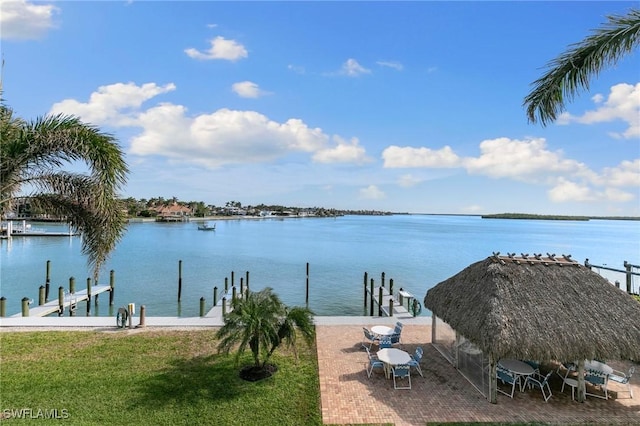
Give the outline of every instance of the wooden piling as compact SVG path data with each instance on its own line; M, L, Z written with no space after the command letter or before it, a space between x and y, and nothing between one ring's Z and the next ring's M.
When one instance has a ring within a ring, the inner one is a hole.
M222 313L223 319L226 313L226 297L223 297L222 300Z
M385 287L385 272L382 272L381 275L381 287Z
M231 271L231 287L233 288L235 284L233 283L235 283L234 278L234 271Z
M225 277L224 285L225 291L225 295L228 291L228 277Z
M216 306L217 304L217 294L218 290L217 286L214 286L213 291L213 306Z
M204 317L205 313L205 299L206 298L202 297L200 299L200 317Z
M138 327L145 327L146 325L146 307L145 305L141 305L140 308L140 319Z
M69 280L69 292L73 294L74 292L75 294L75 279L74 277L70 277Z
M115 280L115 274L114 270L110 270L110 284L109 301L109 305L113 307L114 302L114 298Z
M370 280L370 316L374 316L374 280L372 277Z
M250 291L249 284L249 271L246 271L246 289L248 293Z
M306 265L306 291L305 302L307 309L309 305L309 262L307 262Z
M6 315L6 297L2 296L1 298L0 296L0 317L5 317Z
M393 293L393 281L392 277L389 281L389 293L392 297Z
M626 261L624 261L623 264L625 268L626 274L626 290L628 294L632 294L632 278L631 271L632 265Z
M64 287L60 286L58 290L58 294L59 306L58 316L62 316L64 313Z
M366 272L364 272L363 287L363 291L364 307L366 313L367 303L367 289L368 277L368 273Z
M90 315L91 305L91 279L89 278L87 278L87 299L86 303L87 311L86 315L88 316Z
M46 266L46 272L45 291L45 303L48 302L50 285L50 269L51 261L47 259Z
M390 298L389 301L389 317L393 317L393 311L394 303L393 298Z
M379 287L379 291L378 308L378 316L383 316L382 304L383 298L383 286Z
M178 266L179 270L178 277L178 302L182 301L181 300L182 286L182 260L179 260L179 264Z
M22 307L22 316L24 317L28 317L29 315L29 298L25 297L24 296L21 302L22 302L21 309Z
M43 285L42 284L39 288L39 296L38 305L41 306L45 304L46 292L45 286Z
M240 294L242 298L242 294L244 294L244 281L243 277L240 277Z
M236 287L234 286L232 286L232 301L235 301L237 296L236 295Z

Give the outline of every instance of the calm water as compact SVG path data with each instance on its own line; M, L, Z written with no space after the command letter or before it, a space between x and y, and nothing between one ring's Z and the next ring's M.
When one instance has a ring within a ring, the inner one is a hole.
M394 281L394 289L402 287L422 299L428 289L474 262L485 258L495 252L570 254L582 264L587 257L591 263L622 269L623 260L640 265L640 222L596 220L586 222L483 219L470 216L399 215L382 217L352 216L329 218L242 220L218 220L216 232L198 231L196 223L165 224L157 223L131 223L125 236L107 263L100 277L100 284L108 284L110 270L114 270L116 279L115 308L131 302L146 305L149 316L198 316L200 296L207 299L207 311L212 303L214 285L223 290L225 277L230 278L234 270L236 286L249 270L251 287L254 291L270 285L288 305L305 305L306 262L310 265L310 308L318 315L361 315L363 311L363 276L365 272L379 284L381 272ZM57 297L58 286L68 287L69 277L75 277L77 290L85 288L88 271L85 257L80 254L81 240L77 237L25 237L2 241L0 248L0 295L7 297L7 315L20 312L20 301L24 296L38 301L38 287L45 283L47 259L51 261L51 299ZM114 315L108 306L108 295L103 293L96 315ZM182 260L182 303L177 304L178 262ZM610 279L624 281L623 276L603 271ZM54 225L34 224L34 226L54 229ZM640 285L636 277L633 284L636 291Z

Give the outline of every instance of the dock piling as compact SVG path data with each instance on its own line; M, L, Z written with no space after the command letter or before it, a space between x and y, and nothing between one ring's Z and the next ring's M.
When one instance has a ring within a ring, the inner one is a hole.
M38 305L41 306L45 304L45 298L46 290L44 285L41 285L39 288L39 296Z
M306 293L305 302L307 309L309 305L309 262L307 262L306 265Z
M224 319L224 317L226 313L226 297L223 297L222 300L222 316Z
M178 302L182 301L181 300L182 286L182 260L179 260L178 270L179 268L178 275Z
M206 298L202 297L200 299L200 317L204 317L205 313L205 299Z
M75 279L74 277L70 277L69 280L69 289L70 293L74 294L75 292Z
M6 315L6 297L2 296L1 298L0 296L0 317L5 317Z
M24 317L28 317L29 315L29 298L25 297L24 296L21 302L22 302L22 307L21 305L22 311L22 316Z
M90 316L91 304L91 294L92 296L91 287L91 279L89 278L87 278L87 303L86 308L87 306L87 311L86 316Z
M48 302L50 285L50 269L51 261L47 259L46 266L46 272L45 291L45 303Z
M144 328L146 325L146 307L145 305L141 305L140 308L140 319L138 327Z
M217 302L217 294L218 290L217 286L214 286L213 291L213 306L216 306Z
M372 277L370 280L370 316L374 316L374 297L375 299L374 292L374 280Z
M246 271L246 289L248 293L249 290L249 271Z
M114 298L115 280L115 274L114 270L110 270L110 284L109 305L113 307L114 302Z
M59 285L58 293L59 307L58 316L62 316L64 313L64 287L60 286Z
M393 311L394 303L393 298L390 298L389 301L389 317L393 317Z
M383 286L379 287L378 309L378 316L383 316L382 304L383 298Z

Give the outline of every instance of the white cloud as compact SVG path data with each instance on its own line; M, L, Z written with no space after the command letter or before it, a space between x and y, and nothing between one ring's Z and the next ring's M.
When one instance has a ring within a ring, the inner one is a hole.
M619 166L611 168L605 168L603 172L603 184L609 186L634 186L640 188L640 159L636 159L632 161L623 161Z
M628 126L626 130L622 133L611 133L613 137L628 139L636 138L640 138L640 82L634 85L622 83L612 86L608 98L603 103L604 97L600 93L591 98L598 105L597 109L585 112L582 116L574 116L566 112L561 115L558 124L568 124L572 122L576 122L584 124L591 124L604 122L621 121L625 122Z
M244 81L232 84L232 90L241 97L246 98L257 98L269 94L269 92L261 90L257 84L250 81Z
M53 20L54 14L59 12L58 8L51 4L36 4L28 2L24 0L18 0L4 1L0 1L0 39L39 39L45 36L47 32L55 27Z
M54 104L50 110L50 114L76 115L85 122L95 124L107 124L117 126L135 125L135 114L144 102L158 95L175 90L175 85L170 83L160 87L154 83L149 83L138 86L130 81L129 83L118 83L99 87L97 92L91 94L88 102L83 103L73 99L67 99Z
M370 74L372 71L363 67L354 59L350 58L343 64L341 70L341 74L346 75L351 77L355 77L359 76L363 74Z
M304 67L302 66L290 64L287 67L289 70L294 72L298 74L305 74L306 71Z
M543 138L520 140L505 138L499 138L490 140L485 140L480 143L481 156L474 158L467 158L462 161L468 173L483 175L495 178L511 178L516 180L539 181L547 179L551 175L568 173L592 178L596 178L585 165L574 160L564 159L561 152L552 152L546 149L546 140Z
M369 185L368 187L360 189L359 194L361 199L368 199L377 200L385 198L385 193L381 190L375 185Z
M313 156L313 161L320 163L345 163L362 164L372 160L366 156L364 147L360 146L358 138L353 138L348 142L338 136L334 136L333 139L337 144L334 146L321 149L315 152Z
M201 60L211 60L218 59L234 61L248 57L248 53L244 46L234 40L225 39L224 37L219 36L214 39L210 40L211 46L209 49L203 52L193 48L185 49L185 53L191 58Z
M388 147L383 151L382 156L385 168L406 168L415 167L446 168L456 167L460 165L460 159L448 145L438 150L434 150L424 147L419 148L407 147L401 147L393 145Z
M627 202L635 199L637 195L615 188L608 187L603 189L598 189L583 183L572 182L564 178L560 178L557 184L548 191L549 199L555 203L568 202Z
M398 180L398 184L399 186L407 188L415 186L424 181L424 180L416 177L410 174L406 174L401 176L400 176Z
M385 67L392 68L398 71L404 70L403 69L403 65L401 63L393 61L379 61L376 63L380 66Z

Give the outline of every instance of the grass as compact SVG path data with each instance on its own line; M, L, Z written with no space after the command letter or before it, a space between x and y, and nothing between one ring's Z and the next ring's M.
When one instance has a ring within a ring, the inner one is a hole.
M238 367L234 362L233 354L228 356L217 354L214 330L146 331L140 332L33 332L0 334L0 415L9 410L31 409L28 416L39 417L34 423L48 423L41 418L56 412L65 417L64 424L92 425L115 424L170 425L322 425L316 350L301 343L297 348L298 361L286 347L278 349L272 359L280 369L272 378L253 383L244 381L238 377L239 366L251 363L250 356L243 357ZM16 419L21 425L26 421Z

